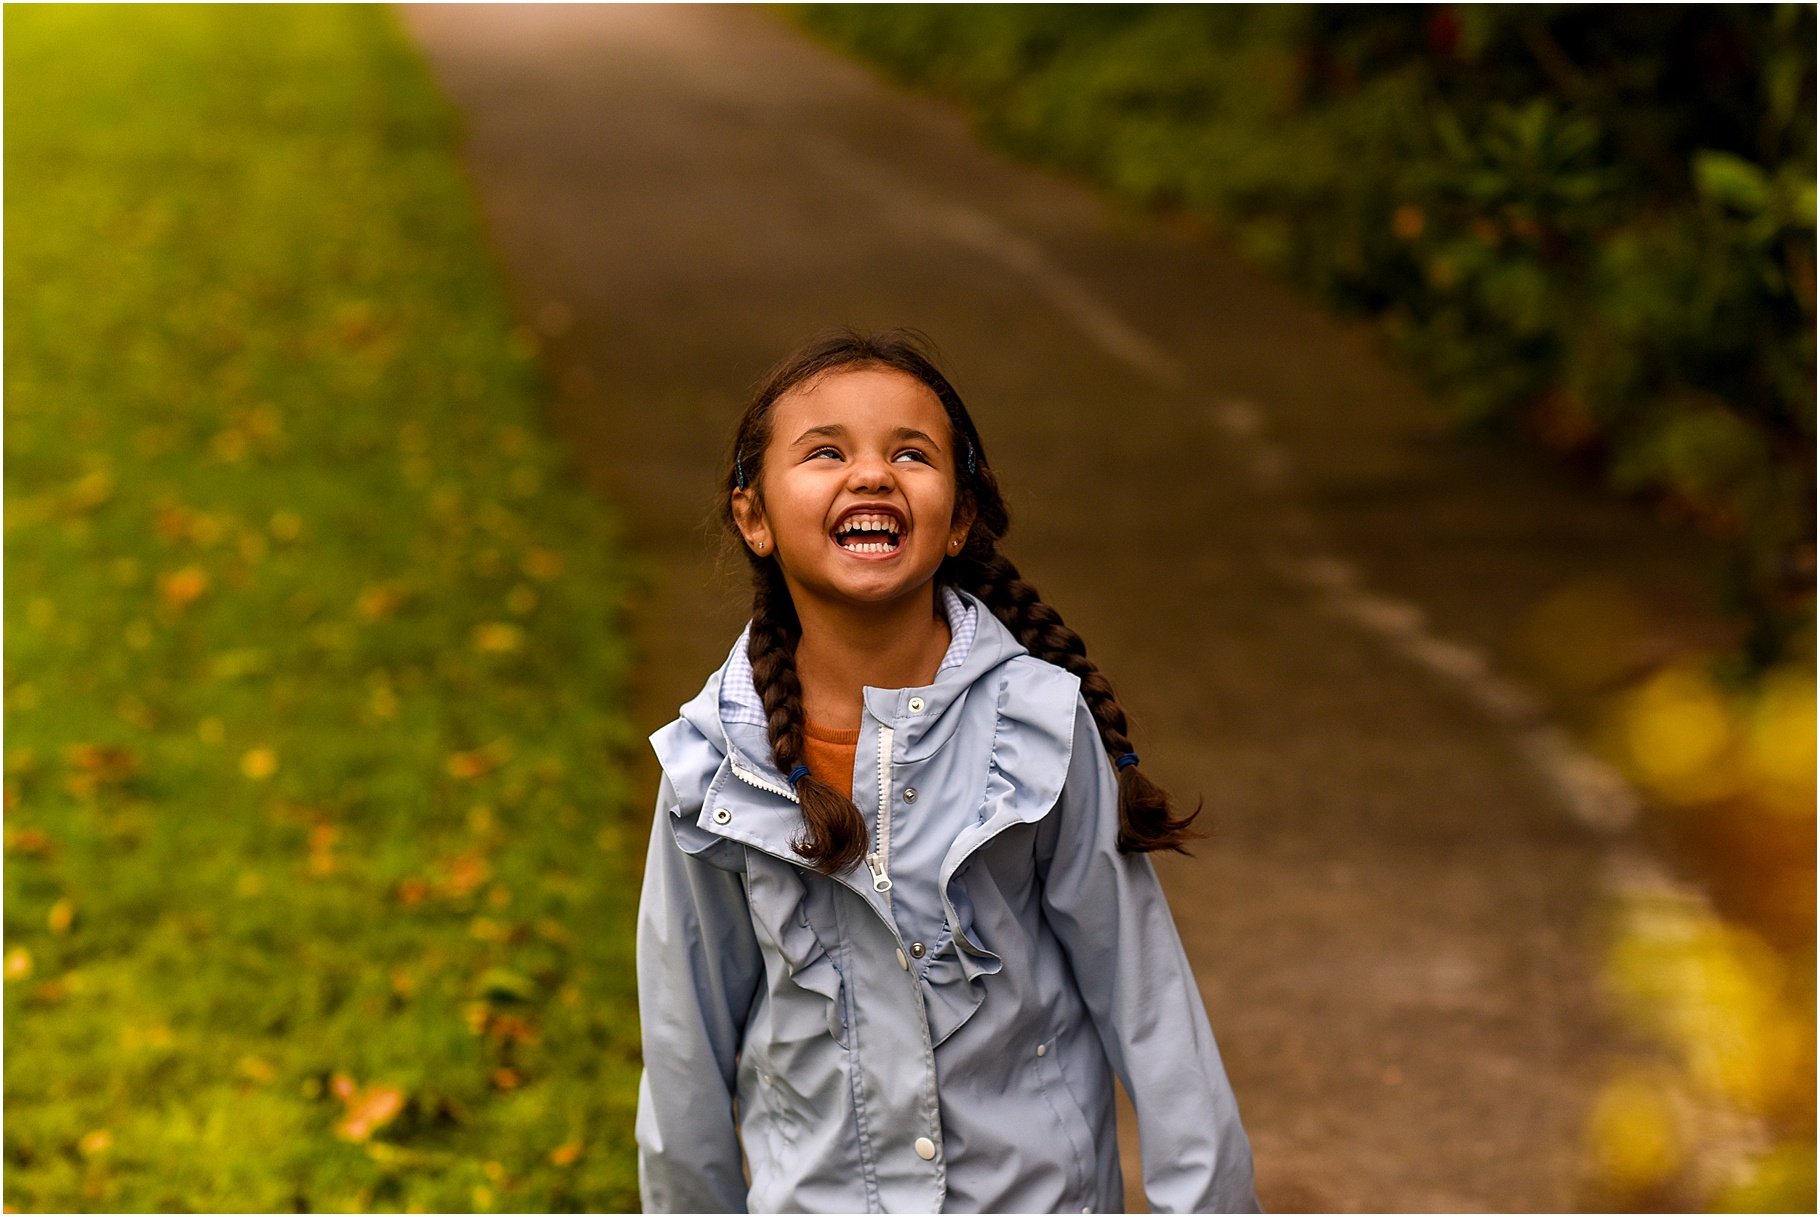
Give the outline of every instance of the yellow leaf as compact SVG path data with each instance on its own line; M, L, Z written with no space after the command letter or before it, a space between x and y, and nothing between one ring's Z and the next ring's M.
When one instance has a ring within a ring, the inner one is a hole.
M269 778L277 769L278 759L274 750L268 747L260 746L247 751L241 759L241 771L247 777L254 780L263 780Z
M475 627L472 636L472 646L481 653L512 653L521 650L524 640L523 628L508 622L487 622Z
M72 486L70 494L71 505L79 510L88 510L108 500L113 495L114 481L112 473L106 469L98 469L82 476Z
M112 1134L106 1129L96 1129L85 1134L78 1143L79 1152L85 1157L91 1157L106 1152L112 1145Z
M60 899L52 906L47 919L48 928L55 934L61 935L67 933L71 927L75 913L75 908L71 900L66 897Z
M404 585L396 583L383 583L371 586L362 591L356 602L356 610L366 620L375 620L390 616L409 599L410 591Z
M25 979L31 975L33 968L33 961L30 951L24 947L14 947L5 953L3 968L4 978L9 981Z
M579 1158L583 1147L579 1142L571 1141L557 1147L550 1152L549 1158L552 1163L559 1166L570 1166Z

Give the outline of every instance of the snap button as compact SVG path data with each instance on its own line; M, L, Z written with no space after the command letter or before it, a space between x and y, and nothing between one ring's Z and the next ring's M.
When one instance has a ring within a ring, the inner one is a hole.
M904 791L903 796L905 803L913 803L917 801L918 793L914 787L908 787Z
M772 1077L767 1073L761 1075L763 1083L768 1086L772 1084Z
M926 1137L918 1137L914 1144L915 1151L923 1160L932 1160L937 1150L932 1140Z
M908 703L909 710L914 713L919 713L924 709L926 704L924 699L920 697L912 697Z
M908 970L908 961L902 949L898 948L896 951L896 956L901 968Z
M729 810L723 807L715 810L713 817L714 821L719 824L725 824L731 821L731 814Z
M923 958L926 952L926 946L921 942L913 942L910 948L910 954L914 957L919 959Z
M1036 1054L1039 1058L1045 1056L1047 1051L1047 1044L1039 1044L1036 1048Z

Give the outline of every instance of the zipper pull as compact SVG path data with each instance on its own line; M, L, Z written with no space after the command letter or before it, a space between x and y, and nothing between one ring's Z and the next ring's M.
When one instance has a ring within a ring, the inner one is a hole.
M875 890L882 893L889 892L893 887L892 881L887 875L884 864L877 851L867 854L865 859L873 878L873 886Z

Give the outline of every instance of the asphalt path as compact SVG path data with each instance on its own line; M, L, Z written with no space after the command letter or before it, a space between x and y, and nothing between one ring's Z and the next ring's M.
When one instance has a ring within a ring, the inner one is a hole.
M1121 209L1081 185L985 149L955 109L893 87L750 6L409 6L404 17L469 126L464 154L524 316L540 337L557 389L552 421L586 478L618 508L647 580L637 604L637 717L646 730L665 722L722 659L747 615L742 562L719 567L708 519L721 460L746 390L775 358L820 326L914 324L936 338L1012 501L1011 554L1083 637L1128 707L1147 770L1184 797L1204 796L1217 834L1192 857L1159 862L1254 1144L1261 1199L1270 1210L1561 1211L1583 1201L1585 1110L1617 1040L1599 1004L1597 914L1631 834L1629 796L1571 743L1524 682L1523 631L1537 603L1578 578L1623 578L1670 632L1697 629L1711 556L1522 451L1459 439L1363 332L1340 325L1185 225ZM1132 1207L1142 1207L1130 1128L1125 1133Z

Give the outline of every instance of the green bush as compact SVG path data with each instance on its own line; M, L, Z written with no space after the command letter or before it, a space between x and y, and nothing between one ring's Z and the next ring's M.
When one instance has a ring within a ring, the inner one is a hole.
M1343 309L1380 318L1395 347L1467 425L1524 434L1605 469L1615 490L1653 497L1732 543L1731 602L1753 622L1752 662L1767 667L1811 629L1813 572L1814 324L1814 10L1808 6L1606 6L788 5L807 29L873 59L901 78L967 100L987 132L1016 151L1081 171L1130 199L1204 213L1240 248Z

